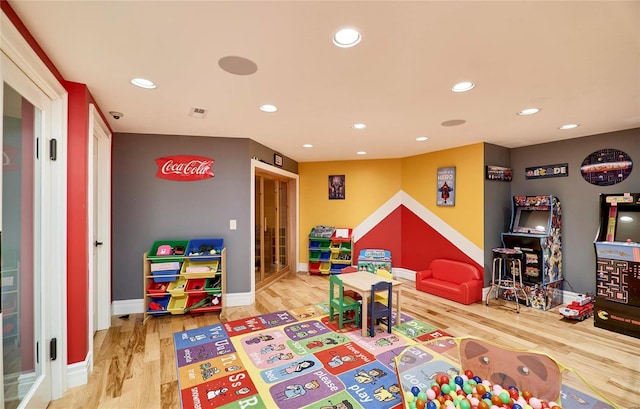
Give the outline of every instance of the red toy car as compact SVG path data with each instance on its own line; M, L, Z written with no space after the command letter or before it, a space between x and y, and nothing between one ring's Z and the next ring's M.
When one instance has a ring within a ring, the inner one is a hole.
M578 295L577 299L566 306L559 309L560 314L565 318L577 320L581 321L592 316L594 307L594 299L589 295Z

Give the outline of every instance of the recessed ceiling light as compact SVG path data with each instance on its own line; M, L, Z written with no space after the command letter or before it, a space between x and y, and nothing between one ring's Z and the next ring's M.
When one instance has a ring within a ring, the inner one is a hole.
M358 151L357 154L360 155L366 155L366 151Z
M526 108L528 109L524 109L519 112L518 111L518 115L525 116L534 114L539 112L541 110L537 108Z
M358 130L364 129L366 128L366 124L362 123L357 123L351 126L355 129L360 129Z
M564 130L573 129L578 127L580 125L576 124L567 124L560 126L559 129Z
M302 146L305 148L311 148L314 146L311 144L303 144Z
M429 139L428 137L423 136L422 137L418 137L417 136L416 141L425 141Z
M142 78L135 78L131 80L131 83L136 86L147 89L152 89L156 88L156 84L149 80Z
M337 46L343 48L347 48L352 47L356 45L361 41L361 37L360 33L356 30L352 28L345 28L336 32L333 37L333 43Z
M452 91L455 92L463 92L468 91L474 88L475 86L476 85L471 82L465 81L466 82L461 82L456 84L452 87Z
M260 106L260 110L270 113L275 112L279 109L275 106L276 105L267 104Z

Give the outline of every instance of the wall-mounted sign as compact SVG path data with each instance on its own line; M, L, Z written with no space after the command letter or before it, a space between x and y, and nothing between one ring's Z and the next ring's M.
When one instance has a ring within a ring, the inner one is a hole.
M455 175L456 167L449 167L445 168L437 168L437 206L455 206Z
M568 177L568 163L562 163L564 164L542 165L544 166L529 167L525 168L525 179L537 179L557 177Z
M155 160L158 167L156 177L169 180L178 181L194 181L206 179L215 177L212 168L214 160L209 158L199 156L187 155L176 155L172 156L159 158Z
M487 165L486 170L486 178L490 180L503 181L512 181L512 168L491 165Z
M600 186L607 186L616 184L624 180L630 175L633 165L631 158L625 152L615 149L602 149L592 153L585 158L580 169L583 178L589 183Z
M283 158L282 156L278 154L274 154L274 164L277 166L282 167L283 165Z

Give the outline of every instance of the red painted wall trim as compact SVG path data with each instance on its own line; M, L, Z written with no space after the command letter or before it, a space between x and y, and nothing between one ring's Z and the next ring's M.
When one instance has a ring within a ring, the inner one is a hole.
M63 84L68 92L68 168L74 170L67 173L67 287L67 344L68 364L84 361L88 351L88 321L89 317L88 304L88 153L88 134L89 100L87 88L84 84L67 82Z

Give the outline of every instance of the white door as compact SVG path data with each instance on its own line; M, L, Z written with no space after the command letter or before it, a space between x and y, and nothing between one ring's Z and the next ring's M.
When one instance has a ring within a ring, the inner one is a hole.
M1 236L2 317L3 397L4 408L31 407L46 407L52 396L50 349L51 329L49 279L46 275L49 245L44 238L50 237L51 225L44 210L51 192L43 179L50 166L45 141L51 139L48 133L51 108L51 101L2 53L2 142L3 146Z
M111 134L107 126L93 104L91 103L89 117L89 195L89 234L90 240L88 253L92 262L90 270L92 294L92 298L90 311L93 311L92 329L90 330L89 337L90 350L93 351L93 336L95 332L109 328L111 315L111 277L110 272L111 216L111 178Z

